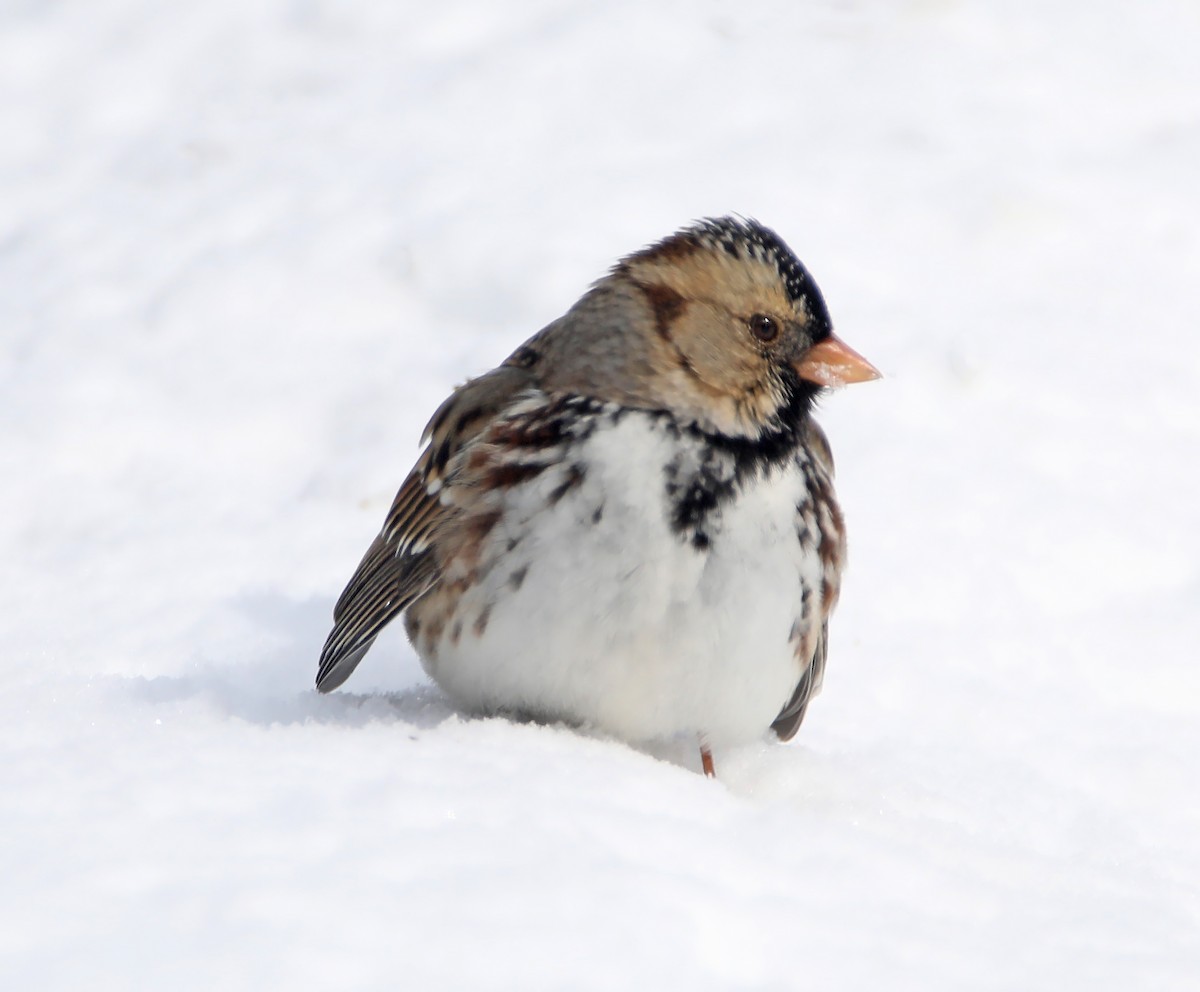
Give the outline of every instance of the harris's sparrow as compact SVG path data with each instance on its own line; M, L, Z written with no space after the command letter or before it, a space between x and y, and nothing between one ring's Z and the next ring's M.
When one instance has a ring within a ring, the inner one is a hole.
M821 388L873 379L879 372L833 335L826 305L810 274L775 233L753 221L725 218L702 221L623 259L564 315L530 338L497 368L461 386L438 408L422 436L429 443L401 487L381 529L337 603L316 679L321 692L344 683L385 625L404 612L407 632L427 672L457 703L470 711L519 714L592 726L635 744L692 735L699 742L704 770L712 774L711 745L755 739L771 728L784 741L794 735L823 679L830 614L837 600L845 551L845 525L833 492L830 447L810 413Z

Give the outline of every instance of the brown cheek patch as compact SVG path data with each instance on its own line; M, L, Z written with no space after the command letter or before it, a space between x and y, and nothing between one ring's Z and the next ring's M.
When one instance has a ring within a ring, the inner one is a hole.
M685 298L678 292L662 284L653 284L641 286L654 314L658 334L666 340L671 340L671 327L687 306Z
M695 380L700 380L700 376L691 361L675 343L672 333L673 326L687 308L687 301L681 294L670 288L661 284L651 284L647 285L639 283L651 307L654 317L657 334L669 347L677 365L690 377Z

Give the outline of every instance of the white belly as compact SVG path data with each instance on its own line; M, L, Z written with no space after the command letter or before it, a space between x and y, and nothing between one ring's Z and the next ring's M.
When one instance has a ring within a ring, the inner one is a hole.
M480 585L464 596L456 615L465 619L487 613L483 634L465 633L454 642L443 636L434 652L421 652L429 674L459 703L473 710L522 712L591 725L632 742L646 742L702 732L713 744L761 737L790 697L802 672L791 635L804 588L821 589L817 555L803 552L796 534L796 505L805 491L802 473L790 458L767 478L749 479L739 495L715 512L707 529L711 546L701 551L671 529L664 497L664 467L678 449L647 415L631 414L585 441L573 462L587 467L583 482L551 507L545 496L562 482L564 466L510 492L502 521L489 536L494 548L508 548Z

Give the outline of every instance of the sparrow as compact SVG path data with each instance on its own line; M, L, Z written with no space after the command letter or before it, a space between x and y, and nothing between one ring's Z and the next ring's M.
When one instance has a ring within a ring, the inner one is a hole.
M524 342L500 366L458 387L433 415L422 435L423 451L399 490L383 525L336 604L333 627L320 657L316 686L324 693L343 685L386 624L403 613L408 636L428 675L464 710L587 726L638 746L685 738L698 742L704 773L714 774L712 748L774 734L785 742L795 734L824 679L830 615L838 599L846 551L845 523L835 497L830 444L812 417L814 403L826 388L879 378L878 370L834 335L828 309L811 275L777 234L752 219L704 219L623 258L562 316Z

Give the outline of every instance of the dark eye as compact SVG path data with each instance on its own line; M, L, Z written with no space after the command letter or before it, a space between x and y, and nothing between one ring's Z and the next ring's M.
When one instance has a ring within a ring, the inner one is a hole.
M762 314L755 314L750 318L748 323L752 334L760 341L765 342L773 341L779 335L779 328L776 320L769 316Z

